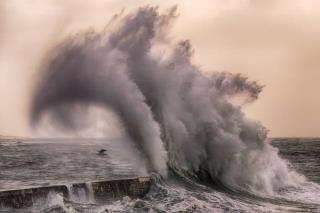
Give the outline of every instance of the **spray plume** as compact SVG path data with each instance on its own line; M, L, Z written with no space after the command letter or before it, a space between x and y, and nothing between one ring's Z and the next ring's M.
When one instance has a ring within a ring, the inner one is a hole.
M246 96L250 102L257 98L262 89L256 82L252 82L241 75L222 72L216 72L207 76L191 62L193 50L189 41L174 42L168 35L168 30L177 16L175 6L163 14L159 14L158 9L153 7L144 7L129 15L117 14L102 32L94 32L79 34L66 40L51 51L44 63L32 102L31 122L34 127L38 124L43 114L48 113L65 128L76 128L79 120L72 117L73 105L97 105L113 111L120 119L128 134L138 147L145 155L153 169L165 176L167 172L167 165L176 170L193 174L199 174L204 170L213 179L217 179L227 185L265 191L271 193L280 187L296 184L300 177L288 168L287 163L278 157L277 151L267 143L267 130L258 123L248 120L239 107L230 103L229 98L241 94Z

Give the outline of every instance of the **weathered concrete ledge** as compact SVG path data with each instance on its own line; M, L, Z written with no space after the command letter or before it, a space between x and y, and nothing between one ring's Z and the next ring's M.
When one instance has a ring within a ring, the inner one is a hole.
M141 178L127 179L113 180L92 182L88 183L76 183L68 185L58 185L45 187L41 187L17 190L0 191L0 208L17 208L15 209L31 207L35 205L39 205L39 201L49 199L49 194L59 194L66 199L76 202L83 202L83 200L90 202L100 203L104 203L113 200L126 196L133 198L139 198L145 196L149 191L151 184L151 177L139 177Z

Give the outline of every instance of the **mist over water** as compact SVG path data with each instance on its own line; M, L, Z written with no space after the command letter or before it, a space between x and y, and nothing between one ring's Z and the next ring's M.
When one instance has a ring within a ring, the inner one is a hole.
M178 16L175 6L161 15L155 7L144 7L131 14L117 13L102 32L91 32L81 33L68 38L49 52L43 64L33 96L31 111L31 124L35 127L41 125L43 117L49 116L53 124L69 130L81 128L85 119L84 115L90 106L99 106L117 115L127 133L149 162L151 169L165 176L169 167L180 173L202 178L204 175L212 180L217 180L228 186L259 192L272 193L283 187L296 185L303 182L303 178L289 168L287 163L278 156L277 150L267 142L267 129L257 122L247 119L240 107L257 99L262 90L261 86L241 75L222 72L216 72L206 75L199 66L192 63L193 48L188 40L177 41L170 37L170 27Z

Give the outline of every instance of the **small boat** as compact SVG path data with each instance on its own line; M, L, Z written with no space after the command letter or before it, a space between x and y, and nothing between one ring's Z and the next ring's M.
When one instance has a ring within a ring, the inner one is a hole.
M108 150L105 149L101 149L98 153L98 155L107 155L106 151Z

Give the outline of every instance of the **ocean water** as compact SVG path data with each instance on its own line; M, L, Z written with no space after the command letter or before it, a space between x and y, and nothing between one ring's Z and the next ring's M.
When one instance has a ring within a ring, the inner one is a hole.
M105 204L99 204L92 200L66 200L58 195L50 195L42 205L26 209L15 210L11 209L0 209L0 212L39 212L43 213L74 212L91 212L96 213L107 212L320 212L320 139L300 139L273 139L272 145L278 148L280 156L288 161L291 167L306 177L305 183L298 187L285 188L272 195L267 195L236 190L217 183L205 183L180 175L173 171L169 171L169 177L165 180L154 175L154 183L149 193L145 198L132 200L126 196L120 200ZM4 190L61 184L142 176L147 175L146 164L140 156L139 151L135 150L125 139L112 140L102 139L2 139L0 143L0 190ZM96 154L102 148L107 149L107 155L101 156Z

